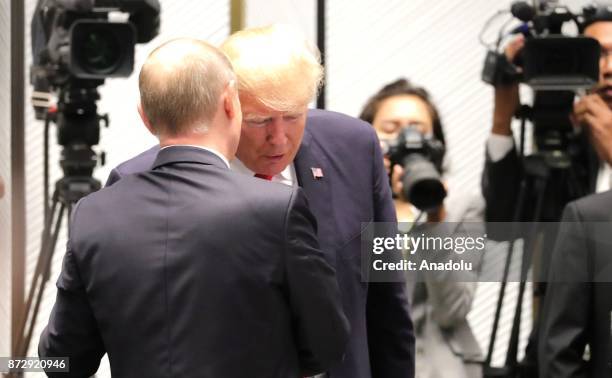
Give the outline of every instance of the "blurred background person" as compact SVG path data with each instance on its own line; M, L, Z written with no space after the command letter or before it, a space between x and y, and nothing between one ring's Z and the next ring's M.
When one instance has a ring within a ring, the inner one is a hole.
M469 282L458 282L449 274L442 275L427 272L415 282L408 282L407 286L412 302L412 313L416 338L416 377L482 377L480 364L476 361L482 354L466 318L471 308L476 289L477 272L473 272ZM388 152L405 141L400 135L410 128L426 140L438 142L438 152L432 154L431 161L440 175L444 172L445 138L439 113L429 94L424 88L415 86L406 79L402 78L386 85L368 100L359 117L373 125L385 152L385 166L391 174L391 179L397 216L400 222L412 222L418 218L420 210L407 200L403 192L403 176L411 174L410 168L405 172L400 163L396 164ZM482 222L483 202L480 196L472 196L445 188L450 193L441 204L432 210L426 211L428 223L446 221L455 223L451 225L454 229L460 222Z
M549 274L549 282L543 305L538 349L538 356L540 377L612 377L612 353L610 319L612 307L612 252L612 191L593 194L571 202L565 207L554 251Z

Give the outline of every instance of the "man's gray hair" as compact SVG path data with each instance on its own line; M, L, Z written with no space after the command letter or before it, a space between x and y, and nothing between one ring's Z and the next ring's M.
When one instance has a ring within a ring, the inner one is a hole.
M150 122L156 134L175 136L188 131L201 131L206 129L216 113L219 99L227 84L235 78L230 61L221 51L206 42L195 39L183 38L169 41L155 49L149 56L140 73L139 84L142 110Z

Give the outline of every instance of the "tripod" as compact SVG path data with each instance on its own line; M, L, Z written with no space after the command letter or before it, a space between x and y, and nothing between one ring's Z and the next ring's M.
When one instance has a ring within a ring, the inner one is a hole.
M521 142L520 153L523 171L523 176L520 183L506 258L487 356L484 365L484 376L488 378L499 377L536 377L535 366L530 371L528 366L521 366L517 360L523 297L525 293L528 276L534 257L542 258L544 262L540 271L533 270L543 282L546 278L547 257L542 249L537 254L539 236L543 236L544 240L553 241L556 232L555 228L549 229L546 224L540 223L544 219L558 221L561 209L568 200L586 194L576 185L578 175L571 156L562 156L556 152L541 151L529 156L524 156L524 132L526 119L530 117L532 109L524 106L519 113L522 122L521 129ZM518 296L513 319L504 367L492 367L491 362L511 265L515 241L519 234L519 222L524 219L531 219L530 227L522 230L524 243L521 261ZM528 193L535 199L532 214L526 214L526 204ZM567 196L557 194L560 184L565 185L567 190ZM568 145L563 148L569 151L573 151ZM543 246L551 246L546 241ZM551 197L551 191L557 195Z
M66 213L70 219L73 208L80 199L101 188L100 182L92 178L93 171L98 162L97 154L90 147L98 143L101 120L108 128L108 115L101 116L97 113L96 100L100 98L96 88L97 83L79 83L83 85L68 85L60 91L60 102L57 109L47 109L45 116L44 151L44 226L39 254L29 290L23 317L20 324L20 338L17 343L17 352L19 357L24 357L27 353L46 284L49 278L51 266L58 238ZM49 180L49 130L51 121L56 123L58 131L58 142L63 147L60 162L64 177L56 182L53 194L50 201L48 196ZM68 221L68 234L71 234ZM102 165L105 157L102 155Z
M521 259L520 280L519 289L505 363L503 367L492 367L491 362L504 299L514 250L514 242L518 233L516 220L521 220L521 209L523 209L528 189L528 182L532 182L536 192L536 205L533 219L538 220L541 215L545 189L550 177L550 171L539 157L524 161L525 169L525 176L520 185L517 207L515 212L511 239L508 246L500 290L495 312L492 332L484 369L484 376L488 378L499 377L518 377L518 363L516 357L518 350L520 323L522 308L522 302L526 287L527 277L536 246L536 235L538 231L538 224L533 222L529 228Z
M26 304L24 317L20 328L22 337L18 343L17 351L20 356L26 356L44 292L45 287L48 280L58 237L66 212L70 220L73 207L79 199L100 188L100 182L90 177L66 177L57 181L43 229L40 251L31 283ZM70 235L70 228L68 223L68 232Z

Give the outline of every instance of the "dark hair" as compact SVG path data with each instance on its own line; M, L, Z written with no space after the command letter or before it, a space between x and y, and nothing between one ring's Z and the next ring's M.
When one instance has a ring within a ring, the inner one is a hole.
M438 110L430 98L429 94L424 88L415 86L403 77L382 87L375 95L370 98L364 106L359 117L361 119L372 124L382 102L387 99L395 96L404 95L410 95L415 96L422 100L429 109L432 120L433 130L433 134L435 138L445 145L445 138Z

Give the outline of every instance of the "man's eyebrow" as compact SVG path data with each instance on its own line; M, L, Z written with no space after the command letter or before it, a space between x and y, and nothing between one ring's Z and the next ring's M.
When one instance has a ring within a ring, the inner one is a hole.
M251 114L246 114L242 117L244 118L255 119L264 119L273 118L269 115Z

